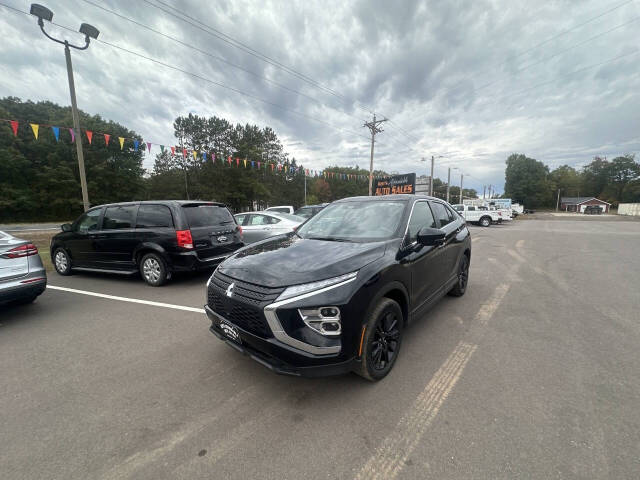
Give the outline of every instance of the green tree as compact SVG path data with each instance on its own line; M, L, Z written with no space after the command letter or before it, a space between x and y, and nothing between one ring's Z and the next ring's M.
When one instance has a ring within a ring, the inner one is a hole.
M552 195L552 186L548 179L549 171L548 167L541 162L521 154L514 153L508 157L506 162L505 179L505 194L516 201L522 203L530 208L537 208L541 206L549 205Z

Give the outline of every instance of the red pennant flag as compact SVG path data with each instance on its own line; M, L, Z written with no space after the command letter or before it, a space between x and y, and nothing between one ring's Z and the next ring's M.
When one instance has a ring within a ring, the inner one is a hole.
M146 142L146 144L148 148L148 152L150 152L151 142Z
M16 135L17 137L17 132L19 123L18 121L10 121L11 127L13 131L15 137Z
M108 134L103 134L105 140L105 144L108 146L110 140L110 136L112 135Z
M237 166L239 166L240 160L240 159L236 157L236 162Z
M171 151L171 155L174 156L175 154L175 147L173 146L170 147Z
M92 138L93 132L88 130L86 130L86 135L90 144L92 144Z
M232 159L232 157L230 156L228 156L228 161L229 165L231 165Z
M274 169L274 164L272 162L271 166L273 172Z
M183 148L182 152L183 154L183 158L186 158L187 150Z
M259 160L257 164L258 165L258 169L260 169L261 165L261 163Z

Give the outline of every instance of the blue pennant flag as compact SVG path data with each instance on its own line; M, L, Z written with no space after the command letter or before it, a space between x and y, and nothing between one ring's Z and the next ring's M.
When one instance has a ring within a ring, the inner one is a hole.
M137 151L138 151L139 141L134 139L134 150Z
M59 140L59 127L53 126L52 125L52 129L57 143Z
M203 159L203 160L205 163L207 159L206 155L206 152L204 152L202 153Z

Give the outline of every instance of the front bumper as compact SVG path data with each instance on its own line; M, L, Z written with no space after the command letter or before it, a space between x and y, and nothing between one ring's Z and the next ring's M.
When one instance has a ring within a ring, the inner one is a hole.
M293 348L274 337L270 338L263 338L247 331L230 322L212 310L209 306L205 304L204 309L211 322L210 331L225 343L278 374L308 377L316 377L342 374L351 371L356 360L352 358L345 359L341 354L327 355L317 355ZM220 327L221 320L232 324L239 330L241 343L235 341L228 338Z

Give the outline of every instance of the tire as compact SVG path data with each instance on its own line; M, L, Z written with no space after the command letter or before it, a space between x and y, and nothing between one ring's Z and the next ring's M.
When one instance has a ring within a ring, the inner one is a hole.
M52 260L56 271L59 275L67 276L72 273L71 264L71 260L67 252L62 248L57 248L54 252Z
M382 379L391 371L399 353L401 344L404 322L402 310L397 302L388 298L382 298L378 302L369 317L366 327L363 340L363 351L360 363L354 369L355 373L370 381L377 381Z
M459 297L463 296L466 291L467 286L468 282L469 272L469 258L465 253L461 259L458 268L457 278L457 282L453 288L448 292L450 296Z
M140 261L139 266L140 273L143 279L148 285L156 287L163 285L167 281L168 275L168 269L166 264L160 256L154 253L148 253L143 256Z
M483 227L489 227L491 224L491 218L488 216L484 216L480 218L479 224Z

